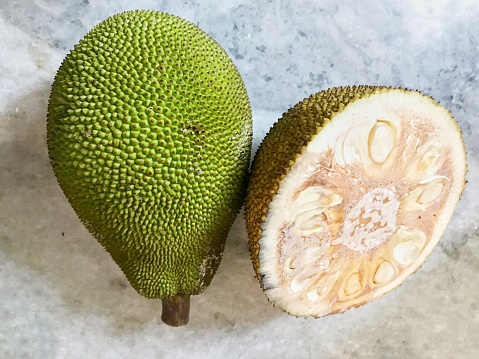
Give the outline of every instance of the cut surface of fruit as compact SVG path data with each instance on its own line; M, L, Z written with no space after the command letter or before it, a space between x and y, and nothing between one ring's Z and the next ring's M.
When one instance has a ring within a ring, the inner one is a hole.
M458 126L450 113L430 98L416 91L364 86L331 89L312 96L289 110L273 127L262 144L253 163L245 214L253 263L266 295L275 305L296 316L321 316L340 312L365 304L398 286L423 263L437 243L452 215L465 184L466 162L464 146Z

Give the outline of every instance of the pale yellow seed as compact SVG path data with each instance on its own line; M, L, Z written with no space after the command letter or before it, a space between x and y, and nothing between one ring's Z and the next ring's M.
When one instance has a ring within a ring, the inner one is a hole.
M379 284L385 283L392 279L395 274L395 270L393 266L390 262L386 261L383 261L378 267L374 276L374 283Z
M419 162L416 168L420 171L425 171L432 167L436 162L439 157L440 154L438 150L434 149L425 153L421 160Z
M391 153L395 145L395 132L393 128L386 122L378 121L371 130L369 138L369 153L371 158L375 163L382 164L387 160Z
M426 187L423 192L419 195L417 202L420 204L426 204L430 203L434 201L440 196L442 192L444 187L443 183L439 182L436 183Z
M403 265L407 265L412 263L417 258L423 247L426 240L426 236L423 232L415 231L416 232L407 233L403 241L400 242L394 247L393 254L394 259L399 263Z
M356 293L361 289L361 285L359 273L355 271L348 279L346 283L346 285L344 289L344 293L348 296Z

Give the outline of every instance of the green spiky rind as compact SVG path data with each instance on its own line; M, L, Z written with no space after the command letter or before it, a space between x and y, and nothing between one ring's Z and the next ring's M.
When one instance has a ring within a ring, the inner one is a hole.
M235 66L221 47L210 37L194 25L175 16L153 11L129 11L109 18L92 29L66 57L55 78L48 107L47 138L51 163L58 180L73 208L87 228L109 252L137 291L148 298L162 298L180 294L198 294L209 285L220 262L227 234L243 202L251 148L252 132L251 108L243 82Z
M245 205L245 218L249 241L249 247L254 268L258 278L261 279L259 256L262 231L261 226L266 218L270 202L276 194L282 181L310 141L329 122L350 103L361 98L390 89L389 87L369 86L353 86L332 88L312 95L297 104L286 112L282 116L273 126L262 142L253 160Z

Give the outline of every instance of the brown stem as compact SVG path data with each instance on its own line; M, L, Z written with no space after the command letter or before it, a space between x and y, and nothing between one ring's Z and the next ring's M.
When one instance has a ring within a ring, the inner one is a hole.
M185 325L189 322L190 300L190 295L175 295L175 296L162 299L162 314L161 318L164 323L173 327L177 327Z

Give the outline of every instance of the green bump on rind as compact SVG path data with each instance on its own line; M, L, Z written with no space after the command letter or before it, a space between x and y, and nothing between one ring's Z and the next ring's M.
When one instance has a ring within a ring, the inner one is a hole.
M52 166L60 184L75 211L88 229L108 251L124 272L132 285L139 293L150 298L161 298L181 294L198 294L208 286L220 262L227 234L243 202L250 155L252 135L251 109L243 81L231 60L216 42L193 24L172 15L151 11L131 11L116 15L102 22L89 32L63 61L53 84L48 110L47 139Z

